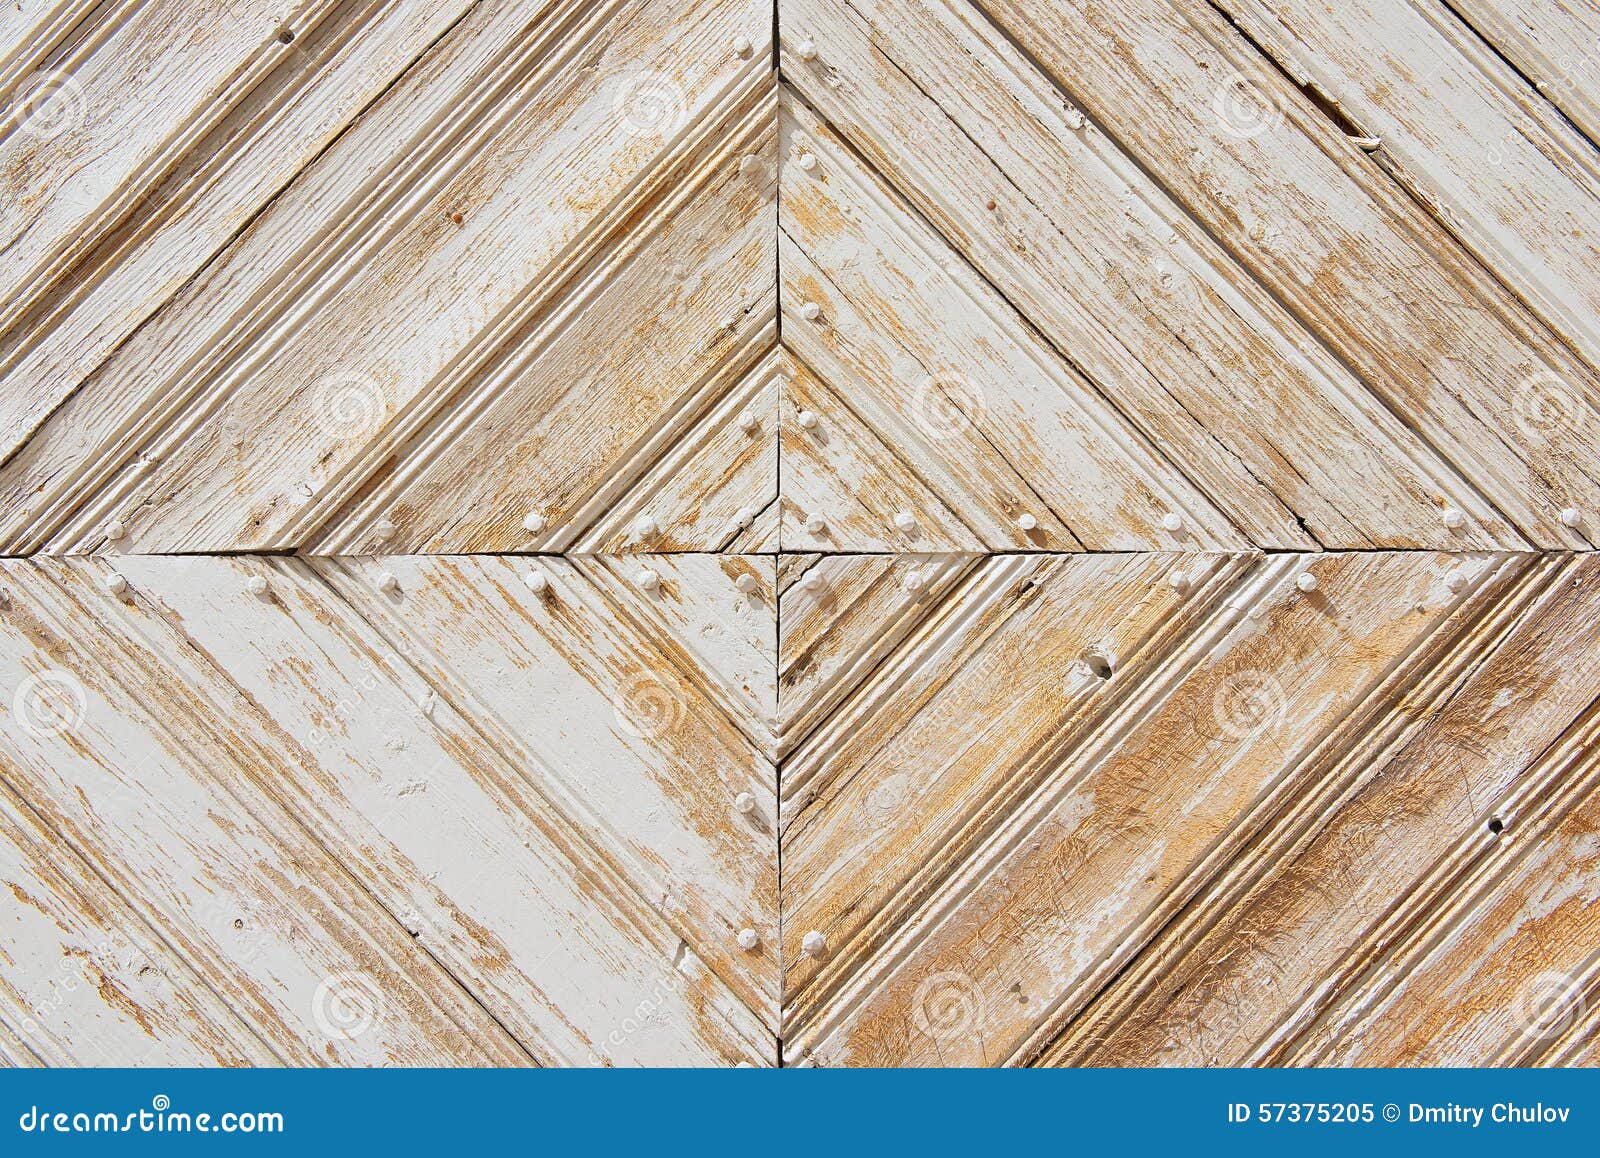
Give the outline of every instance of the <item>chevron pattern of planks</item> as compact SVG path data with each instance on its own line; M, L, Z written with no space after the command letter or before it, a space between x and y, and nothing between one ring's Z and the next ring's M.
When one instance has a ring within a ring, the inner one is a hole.
M28 1065L1595 1065L1600 1057L1600 321L1600 7L1576 0L247 0L13 0L0 14L0 1061Z

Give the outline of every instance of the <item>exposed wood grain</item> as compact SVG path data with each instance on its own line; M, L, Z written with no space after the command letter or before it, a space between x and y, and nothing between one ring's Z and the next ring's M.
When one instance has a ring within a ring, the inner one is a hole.
M1600 143L1600 9L1588 0L1449 0L1449 7L1510 62L1512 66L1583 131L1591 143Z

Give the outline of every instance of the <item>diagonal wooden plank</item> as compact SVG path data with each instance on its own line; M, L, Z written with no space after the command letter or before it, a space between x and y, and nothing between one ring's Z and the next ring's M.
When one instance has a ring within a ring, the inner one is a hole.
M1265 547L1353 547L1518 548L1524 542L1474 487L1366 390L1366 386L1232 259L1121 150L1085 122L1005 39L962 0L923 4L878 0L794 0L794 24L814 32L824 51L810 63L792 58L786 77L871 162L1148 438L1183 468L1256 544ZM1451 530L1439 518L1447 504L1471 512L1471 524Z
M1386 406L1423 435L1537 547L1582 548L1590 544L1600 488L1588 450L1600 428L1600 381L1587 363L1454 239L1304 92L1269 63L1209 4L1184 0L986 0L978 7L1046 73L1063 98L1084 112L1094 133L1104 133L1367 384ZM1569 508L1580 518L1576 528L1561 519Z
M1048 549L1159 549L1187 541L1190 546L1242 546L1246 543L1221 511L1082 382L1081 376L1016 320L1010 306L962 262L945 241L895 201L897 196L859 162L810 111L792 100L784 103L779 137L795 160L785 168L780 206L780 267L785 340L802 360L849 392L855 413L905 457L914 457L925 479L992 549L1035 546L1015 521L1024 512L1065 530L1066 542L1045 541ZM956 393L966 421L958 439L949 436L947 391ZM1162 531L1164 516L1187 519L1187 539ZM798 156L810 152L815 169L801 169Z
M1600 143L1600 38L1600 10L1584 0L1450 0L1449 8L1479 34L1523 76L1581 130L1591 143Z

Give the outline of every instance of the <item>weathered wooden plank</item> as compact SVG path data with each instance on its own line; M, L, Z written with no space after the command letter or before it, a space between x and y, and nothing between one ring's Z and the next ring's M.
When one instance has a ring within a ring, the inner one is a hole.
M1322 802L1310 802L1283 839L1251 850L1098 999L1097 1006L1045 1055L1047 1061L1110 1064L1243 1064L1269 1057L1393 940L1394 933L1430 910L1453 874L1494 851L1497 834L1490 825L1508 794L1553 772L1530 766L1593 700L1600 655L1595 645L1593 557L1534 568L1524 583L1530 596L1504 624L1493 618L1455 650L1471 660L1466 676L1435 695L1425 682L1394 707L1396 725L1419 724L1390 755L1362 758L1354 783Z
M754 900L771 862L734 806L735 789L708 802L710 773L756 781L763 763L744 741L720 758L709 743L695 745L700 792L683 791L689 763L670 746L671 724L690 737L704 716L691 704L675 706L682 719L651 714L674 708L648 690L587 684L557 663L535 667L516 650L535 616L572 609L577 585L569 568L552 575L552 589L536 595L509 561L389 559L362 565L330 592L331 561L315 571L304 565L130 556L121 563L134 587L160 603L173 630L155 643L174 667L196 653L261 716L258 742L282 747L280 766L297 770L263 785L339 855L387 910L541 1060L562 1064L722 1064L771 1058L771 1039L751 1007L771 1002L777 976L769 951L745 951L733 939L748 924L775 938L775 911ZM645 665L638 647L626 661L604 653L611 681ZM527 701L534 672L545 678L538 709L513 715L508 708ZM658 1015L647 1028L630 1029L637 1006L653 995ZM259 596L245 586L252 573L270 582ZM397 580L391 591L376 585L385 571ZM658 785L670 776L681 790L670 794ZM401 620L420 625L414 633L395 630ZM488 607L506 608L494 623Z
M962 857L940 865L916 905L872 926L870 947L842 946L844 976L817 973L825 992L800 994L805 1015L785 1050L831 1064L999 1064L1017 1055L1040 1027L1070 1015L1117 971L1207 875L1227 865L1261 815L1294 803L1322 774L1310 756L1369 695L1423 654L1462 602L1444 581L1457 562L1438 555L1335 555L1315 560L1287 556L1232 575L1186 622L1149 641L1146 654L1115 648L1104 710L1036 721L1056 743L1014 742L992 724L999 704L941 713L932 702L909 718L893 747L945 752L956 734L989 736L986 760L968 759L969 777L1020 783L970 820ZM790 897L790 871L805 874L808 841L785 848L786 927L837 928L856 892L835 890L848 876L833 868L826 892ZM1006 699L1053 653L1069 652L1029 625L1027 659L989 646L988 696ZM1147 617L1146 632L1161 622L1162 600L1146 611L1127 606L1137 586L1109 584L1091 605L1090 620ZM1308 566L1321 582L1311 595L1296 590L1296 575ZM1090 583L1068 568L1043 590ZM824 833L845 823L825 812L817 824ZM868 768L893 766L891 744ZM925 778L916 787L919 801L934 791ZM1469 566L1472 573L1495 564L1490 558Z
M1185 0L993 0L982 7L1049 76L1063 97L1085 113L1089 137L1105 133L1345 362L1391 410L1424 436L1535 545L1548 548L1589 546L1600 490L1590 450L1600 432L1600 378L1441 226L1207 3ZM1569 508L1580 513L1580 528L1567 527L1560 517Z
M1313 83L1332 98L1365 135L1382 139L1379 162L1422 200L1437 207L1447 226L1594 360L1600 357L1600 235L1593 223L1600 192L1600 160L1586 141L1439 0L1354 0L1338 4L1305 0L1223 0L1216 7L1233 15L1247 33L1302 83Z
M1521 547L1524 542L1474 487L1367 391L1366 386L1111 142L1091 128L996 30L961 0L929 4L858 0L793 0L793 24L824 46L813 62L789 56L786 77L971 262L1150 440L1181 466L1257 545L1268 547ZM1452 531L1439 518L1445 505L1470 511L1470 524Z
M908 460L990 549L1040 546L1015 520L1032 514L1048 550L1245 546L1227 516L1095 394L1076 371L1017 320L1010 306L959 259L944 240L896 203L896 195L853 157L834 132L799 104L785 103L779 138L792 156L809 151L817 161L812 171L786 164L780 203L780 271L785 344L850 397L856 416ZM1163 517L1176 514L1185 521L1178 534L1163 531Z
M106 569L85 563L14 562L2 567L7 593L0 657L9 696L4 737L6 783L65 851L85 862L183 957L282 1059L300 1064L519 1064L528 1056L364 888L273 799L255 787L301 765L255 743L246 705L197 671L190 652L173 661L157 653L164 628L159 608L137 593L126 603L101 588ZM168 560L169 573L236 566L215 562Z
M1450 9L1493 45L1540 93L1570 118L1592 143L1600 143L1600 10L1589 0L1450 0Z
M764 449L777 441L770 422L752 437L722 403L775 340L771 192L773 92L766 83L748 90L710 129L702 146L684 151L689 171L664 184L659 199L642 208L628 238L578 269L558 309L535 315L506 340L510 356L405 442L391 447L383 478L309 544L318 551L341 550L355 541L378 549L427 552L569 549L575 542L635 550L704 549L726 540L737 510L767 506L775 472L760 476ZM585 533L669 449L688 445L708 437L729 454L698 458L699 473L677 478L689 500L716 504L685 522L669 522L665 511L641 511L613 536ZM369 529L381 517L397 529L381 542ZM727 475L750 486L749 494L729 490ZM641 535L635 523L648 515L656 530ZM531 511L543 522L534 533L524 523ZM484 471L487 460L509 469Z
M172 296L313 159L438 36L463 14L465 3L437 5L345 4L315 29L302 29L274 69L176 165L165 179L144 190L127 220L84 253L60 284L0 338L0 429L6 456L18 449L110 352Z

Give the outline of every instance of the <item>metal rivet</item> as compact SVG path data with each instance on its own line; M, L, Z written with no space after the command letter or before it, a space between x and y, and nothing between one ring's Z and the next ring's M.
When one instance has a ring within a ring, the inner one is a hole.
M1317 589L1318 583L1316 576L1308 571L1300 574L1296 581L1297 588L1302 592L1309 593Z
M128 581L123 575L114 572L106 576L104 583L106 590L117 597L123 594L128 590Z
M813 535L822 535L827 529L827 522L825 518L819 515L812 515L806 520L805 525L807 531Z
M1025 513L1018 517L1016 524L1018 528L1025 532L1030 532L1036 529L1038 525L1037 520L1031 513Z
M268 589L268 581L264 576L256 575L249 578L246 585L248 590L251 594L259 596L265 594Z
M538 534L546 527L546 521L543 515L536 511L528 511L522 521L523 529L530 534Z
M1463 526L1466 520L1466 515L1461 509L1452 506L1445 508L1442 514L1443 521L1446 527L1452 529L1457 529Z
M804 320L813 321L820 317L821 312L821 308L819 304L813 301L806 301L800 308L799 314Z
M740 792L735 799L735 809L743 814L749 814L755 811L756 801L753 795L748 792Z
M106 524L103 532L106 539L110 541L117 541L123 538L126 532L124 524L119 520L112 520Z
M635 575L636 584L647 591L653 591L658 588L660 581L660 576L655 570L648 568L643 568Z
M750 928L742 928L737 935L737 942L740 948L746 951L754 950L759 945L759 937L755 930Z
M547 590L549 583L547 576L541 571L537 569L531 569L524 576L524 581L527 587L536 594L541 594Z
M902 511L897 513L894 519L895 526L902 532L909 535L917 529L917 521L914 515L909 511Z
M811 60L815 58L817 54L817 47L811 39L808 38L801 41L798 45L796 50L799 57L803 60Z
M390 519L384 518L377 521L373 527L373 534L378 540L383 541L391 539L396 532L396 526Z
M800 586L807 591L815 593L824 588L825 580L821 574L814 570L806 573L800 580Z
M753 594L759 589L760 584L755 575L745 572L736 577L735 583L738 590L748 595Z
M810 930L804 936L802 942L802 951L804 955L815 958L825 953L827 948L827 939L820 931Z
M808 430L814 429L818 424L818 418L816 414L808 410L801 410L797 417L797 421L802 428Z
M376 586L379 591L385 593L391 593L399 589L399 582L396 576L390 572L382 571L377 578Z
M817 159L815 155L809 152L804 152L799 157L797 162L800 168L804 171L809 172L814 170L817 164Z
M1562 510L1560 514L1560 520L1562 524L1570 528L1577 528L1582 522L1582 512L1576 508L1569 507Z
M757 415L753 412L747 411L739 418L739 425L742 430L749 434L754 434L758 432L760 427L760 421Z
M659 534L660 530L659 523L651 516L647 514L638 517L634 524L634 531L637 537L644 539L652 538Z
M1161 524L1166 531L1176 534L1182 531L1184 526L1184 521L1181 515L1175 512L1169 512L1162 517Z
M741 57L746 56L752 51L752 44L749 38L741 35L735 38L732 46L735 53Z

